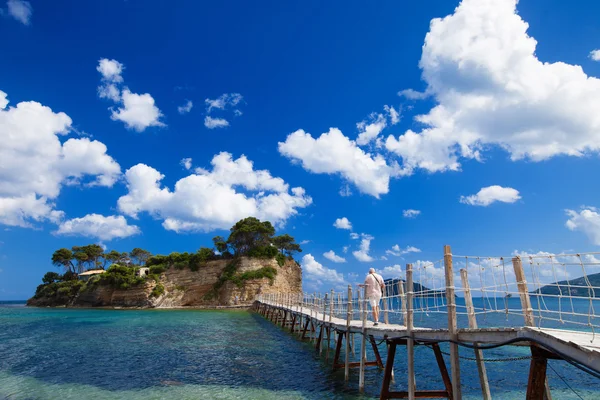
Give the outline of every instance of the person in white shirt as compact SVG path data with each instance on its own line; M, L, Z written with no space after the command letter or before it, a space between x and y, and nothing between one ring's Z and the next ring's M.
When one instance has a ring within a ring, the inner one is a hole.
M358 285L361 287L366 287L366 297L368 300L372 309L372 313L374 322L374 326L378 326L379 314L379 304L381 300L382 295L382 291L384 287L384 281L381 275L377 274L374 268L370 268L367 276L365 280L364 285Z

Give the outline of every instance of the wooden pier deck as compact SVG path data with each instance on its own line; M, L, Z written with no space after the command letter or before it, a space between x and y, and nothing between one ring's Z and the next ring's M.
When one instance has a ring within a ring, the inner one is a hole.
M354 298L350 285L346 296L332 292L323 296L307 294L282 294L259 296L252 309L271 321L313 343L318 354L325 352L327 361L332 350L332 369L344 369L348 381L350 368L359 368L359 388L364 389L364 371L367 366L385 369L379 399L404 398L437 398L462 399L459 346L467 348L474 352L479 375L483 399L492 399L482 351L503 346L527 346L531 351L528 384L524 398L533 400L552 399L546 376L547 359L563 360L595 376L600 378L600 338L591 322L595 316L588 313L588 323L579 325L578 330L558 329L535 326L535 316L520 259L514 258L513 262L524 321L523 326L478 328L467 272L461 268L462 288L465 298L465 314L469 322L469 328L459 328L457 324L456 299L450 249L446 245L444 262L445 272L443 292L436 288L428 293L444 293L445 304L430 305L448 316L448 326L443 328L414 327L415 299L419 294L414 291L412 265L408 264L406 270L406 280L384 289L383 320L376 326L367 319L368 307L364 295ZM421 390L417 389L414 361L414 346L427 346L431 348L440 372L441 388L437 390ZM390 384L394 377L394 366L397 346L407 346L407 391L390 391ZM440 346L443 342L450 345L450 373L445 363ZM396 297L402 306L394 311L386 308L386 298ZM351 356L359 347L355 345L355 336L360 339L360 361L350 361ZM386 359L381 357L377 342L386 343ZM396 313L395 319L405 324L389 323L388 313ZM367 360L366 347L372 347L374 360ZM561 323L566 311L560 309ZM577 317L582 314L573 312Z

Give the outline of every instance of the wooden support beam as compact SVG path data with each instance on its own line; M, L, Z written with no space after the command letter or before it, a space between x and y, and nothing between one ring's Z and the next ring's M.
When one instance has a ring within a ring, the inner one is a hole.
M372 346L373 351L376 358L377 366L383 370L384 366L378 349L377 344L373 336L369 334L369 340Z
M347 300L346 330L345 335L346 335L345 352L345 381L347 382L349 379L349 358L350 350L349 352L350 340L350 332L349 332L352 315L352 289L351 285L348 285Z
M547 359L542 351L536 346L531 346L532 360L531 358L526 400L544 400L546 388L546 379Z
M413 275L412 264L407 264L406 269L406 287L407 291L406 298L406 309L407 307L406 320L407 334L409 338L407 341L407 360L408 398L411 400L415 399L416 386L414 366L414 350L413 327L413 298L414 292Z
M453 398L453 392L452 383L445 364L440 348L438 343L433 343L432 347L441 375L447 394L447 396L449 399Z
M332 368L335 369L337 365L340 365L339 362L340 353L341 351L342 341L344 337L344 332L339 331L341 332L338 332L338 337L335 351L334 356ZM342 365L344 365L344 364L340 364Z
M320 353L324 327L323 324L321 324L318 337L317 338L315 346L315 351L318 353Z
M310 321L307 317L306 320L304 328L302 332L301 340L302 339L303 341L306 337L306 335Z
M461 280L464 291L465 304L466 304L469 323L469 328L473 329L477 329L477 324L468 277L468 273L466 269L460 269ZM476 361L482 393L482 398L485 400L490 400L492 399L485 365L483 359L483 351L480 349L474 349ZM476 341L474 345L478 344Z
M292 318L292 322L290 330L291 333L294 333L296 322L297 316L298 315L294 313Z
M392 397L389 397L390 392L389 388L392 377L393 372L393 368L397 343L393 342L388 345L388 352L382 385L382 388L380 394L380 400L384 400Z
M458 341L457 325L456 303L454 281L452 253L450 246L446 245L444 247L444 259L446 290L446 295L448 314L448 329L450 337L453 341ZM450 356L452 377L453 399L458 400L462 399L460 375L459 352L458 345L455 343L450 343Z
M364 370L366 359L366 331L367 311L366 290L366 286L363 287L362 308L362 324L361 347L360 363L359 378L359 391L364 391L365 381Z

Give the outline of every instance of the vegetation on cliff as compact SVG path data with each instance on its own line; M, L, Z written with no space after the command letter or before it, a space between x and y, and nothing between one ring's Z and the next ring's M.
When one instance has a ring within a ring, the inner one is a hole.
M156 282L150 294L151 297L157 297L165 293L165 288L161 281L161 275L171 268L199 271L210 261L221 260L229 260L210 293L205 298L209 300L217 297L220 288L227 282L232 282L238 287L242 287L246 281L267 278L272 285L278 272L275 267L267 266L254 270L241 272L238 271L240 257L246 257L262 259L276 259L279 266L283 266L287 260L292 260L295 253L303 251L293 237L287 234L276 236L274 226L269 222L250 217L239 221L231 228L228 239L219 236L213 237L213 248L202 247L195 253L182 253L174 252L168 255L153 255L147 250L136 248L129 252L105 251L101 246L94 244L57 249L52 256L52 263L65 271L63 275L53 272L47 272L37 290L30 303L48 305L70 305L79 293L94 290L100 286L123 290L143 285L152 280ZM105 272L92 276L86 281L79 280L78 275L90 270L104 270L107 265L111 265ZM135 272L142 267L149 267L149 274L139 274Z

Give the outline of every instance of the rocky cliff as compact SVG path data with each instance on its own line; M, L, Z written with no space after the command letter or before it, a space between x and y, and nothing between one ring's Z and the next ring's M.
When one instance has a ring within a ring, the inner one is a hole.
M237 261L232 271L232 260L223 260L209 261L196 271L171 267L161 274L158 280L150 279L141 284L125 289L116 288L110 285L102 285L90 283L83 285L73 293L64 291L58 296L62 289L57 290L57 295L52 297L44 296L37 296L30 299L27 305L36 306L105 307L173 308L177 307L212 306L227 306L236 304L243 305L250 305L259 293L265 294L282 292L299 294L302 290L302 277L301 268L294 260L287 260L281 267L275 259L262 259L241 257ZM270 267L276 271L272 280L270 277L254 278L262 275L256 273Z

